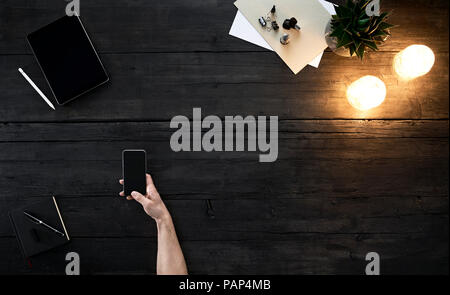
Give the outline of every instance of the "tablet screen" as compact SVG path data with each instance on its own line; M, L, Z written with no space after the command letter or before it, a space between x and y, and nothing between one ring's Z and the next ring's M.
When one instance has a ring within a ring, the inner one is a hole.
M47 80L58 103L63 104L92 89L108 81L108 76L78 16L65 16L52 23L28 35L28 40L35 56Z

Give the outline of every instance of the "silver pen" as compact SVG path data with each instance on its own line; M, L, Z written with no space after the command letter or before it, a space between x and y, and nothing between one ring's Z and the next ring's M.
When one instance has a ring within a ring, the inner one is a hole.
M28 217L32 222L43 226L64 237L65 235L65 234L58 230L47 224L41 220L24 211L24 215Z

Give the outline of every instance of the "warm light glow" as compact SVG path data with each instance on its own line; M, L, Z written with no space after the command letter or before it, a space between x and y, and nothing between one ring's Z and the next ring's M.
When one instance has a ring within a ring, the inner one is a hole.
M430 71L435 61L435 57L433 51L428 47L424 45L412 45L397 54L394 59L394 68L397 74L402 78L407 80L416 78L420 76L424 75Z
M367 75L353 82L347 89L347 98L349 102L353 107L362 111L365 111L378 106L384 101L386 94L386 88L384 83L378 78L374 76Z

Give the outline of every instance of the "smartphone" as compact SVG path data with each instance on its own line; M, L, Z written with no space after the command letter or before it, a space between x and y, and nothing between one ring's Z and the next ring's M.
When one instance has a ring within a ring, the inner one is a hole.
M125 195L130 196L132 191L137 191L144 195L146 194L146 158L146 154L145 150L134 150L128 149L122 151L122 157L123 177L124 183L123 187Z

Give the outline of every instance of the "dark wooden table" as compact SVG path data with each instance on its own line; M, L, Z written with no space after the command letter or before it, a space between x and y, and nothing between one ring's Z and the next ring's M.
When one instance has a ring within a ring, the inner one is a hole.
M156 233L154 224L135 202L127 202L118 196L122 148L143 148L147 150L149 171L172 214L191 274L364 274L366 252L374 251L380 253L382 274L448 274L449 202L449 56L448 1L384 1L383 9L395 11L390 22L399 25L386 45L378 52L368 54L364 61L342 58L327 50L318 69L308 67L295 76L275 54L227 35L236 11L232 0L81 1L81 16L111 77L110 83L54 111L49 109L16 70L21 66L46 93L51 94L26 42L25 35L63 15L66 2L61 0L1 0L0 8L0 273L64 273L66 252L73 251L80 253L82 273L154 273L156 260ZM204 115L279 115L279 157L275 163L259 163L256 152L173 152L169 145L171 118L176 115L192 116L192 107L201 107ZM35 258L31 269L24 261L7 215L9 210L53 195L57 197L72 240L70 244ZM411 44L426 44L436 53L436 63L429 74L410 82L400 82L391 67L394 54ZM381 76L388 89L386 102L364 115L352 108L346 100L345 91L350 82L366 74Z

